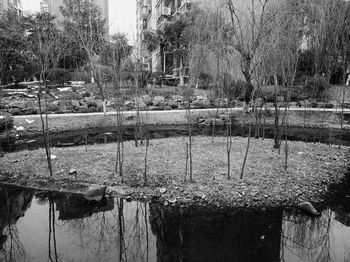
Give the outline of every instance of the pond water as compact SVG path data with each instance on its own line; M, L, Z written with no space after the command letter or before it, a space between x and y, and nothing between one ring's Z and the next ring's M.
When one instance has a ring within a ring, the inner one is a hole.
M118 138L118 127L99 128L91 128L83 130L78 130L61 132L50 134L50 142L52 146L61 147L75 146L87 144L104 143L116 142ZM330 133L329 129L320 129L296 127L289 127L287 134L288 139L307 142L313 142L330 143L340 145L345 145L350 146L350 137L348 132L343 132L339 130L334 130ZM188 135L188 125L164 125L156 126L150 126L146 129L145 127L140 131L135 132L135 127L123 127L123 140L133 140L136 138L145 140L147 136L151 139L155 139L171 137L184 136ZM19 137L19 140L12 142L5 139L1 142L1 148L5 151L10 152L28 149L36 149L44 146L44 140L41 134L30 137ZM227 131L226 126L216 126L214 130L211 126L203 126L193 125L192 135L212 136L213 131L216 136L225 136ZM274 126L262 126L259 130L259 137L270 138L274 137ZM249 130L248 126L233 126L232 133L233 136L247 136Z
M0 261L162 261L166 262L185 261L325 261L350 261L350 197L344 195L338 205L324 209L320 218L310 218L295 211L281 208L266 210L233 209L229 210L213 211L202 208L181 209L162 205L156 202L128 202L122 199L109 198L99 203L86 203L82 196L53 193L38 192L9 187L0 187Z

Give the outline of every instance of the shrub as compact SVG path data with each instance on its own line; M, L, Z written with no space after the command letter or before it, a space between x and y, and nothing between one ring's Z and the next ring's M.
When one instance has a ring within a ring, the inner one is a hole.
M14 69L10 70L7 70L4 75L5 82L11 82L18 83L24 81L24 80L27 76L27 73L23 70L25 69Z
M321 77L311 77L306 83L303 91L305 98L313 98L317 100L318 101L327 101L329 97L329 93L328 91L330 87L330 85L325 78Z
M66 82L70 81L72 76L70 71L62 68L55 68L50 72L48 80L55 82L61 85L62 87Z
M5 131L8 130L12 129L14 120L13 121L13 117L10 114L6 113L0 113L0 133Z
M163 83L165 75L161 72L160 71L156 71L151 73L150 73L148 77L146 78L148 78L147 83L149 84L153 84L161 86Z
M73 81L86 81L84 82L89 83L91 80L91 74L90 74L86 72L75 71L70 74L70 80Z

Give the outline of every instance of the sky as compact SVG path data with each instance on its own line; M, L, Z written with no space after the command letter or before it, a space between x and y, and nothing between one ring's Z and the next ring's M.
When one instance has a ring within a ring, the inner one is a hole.
M109 0L109 12L110 34L119 32L127 34L130 45L134 42L136 31L136 0ZM31 11L35 12L40 10L40 0L22 0L22 3L24 11Z

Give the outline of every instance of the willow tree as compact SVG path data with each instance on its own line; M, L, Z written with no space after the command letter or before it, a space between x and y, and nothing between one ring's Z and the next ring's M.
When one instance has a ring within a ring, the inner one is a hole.
M289 106L291 98L291 90L295 82L300 56L303 39L304 29L302 22L303 20L303 10L300 6L289 3L280 3L277 7L279 11L274 20L275 29L274 30L274 34L276 37L276 49L274 53L275 57L275 61L279 67L279 71L287 90L286 100L282 124L284 128L285 152L285 170L287 170L288 162L288 151L289 153L287 136L289 117ZM282 141L282 132L279 140ZM280 149L280 143L278 147Z
M257 72L263 72L258 68L262 66L262 60L264 60L266 56L266 46L265 44L271 33L272 28L270 22L276 13L269 8L274 4L272 0L252 0L245 2L239 2L232 0L226 0L226 5L229 11L229 18L231 23L231 27L230 29L233 35L233 43L234 49L240 54L240 65L241 71L250 87L255 85L253 84L261 77L257 77ZM246 97L247 104L251 98L253 90L248 90Z

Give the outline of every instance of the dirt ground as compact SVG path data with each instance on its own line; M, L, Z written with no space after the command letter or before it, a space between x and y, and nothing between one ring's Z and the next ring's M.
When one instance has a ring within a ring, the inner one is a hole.
M187 137L151 140L148 151L147 168L148 183L144 186L145 154L145 144L136 148L133 141L125 142L124 149L124 184L121 183L121 177L115 174L116 144L97 145L66 148L52 148L50 153L56 157L53 161L53 169L54 177L50 179L46 161L44 149L33 150L6 154L0 161L0 182L13 183L32 187L47 188L58 190L72 190L82 184L103 184L109 186L109 191L114 195L128 198L147 199L158 197L166 204L175 204L186 205L195 202L205 205L222 206L266 206L289 205L304 200L318 202L326 194L330 184L340 182L344 177L350 164L349 147L330 146L318 143L288 142L288 169L284 171L285 159L283 146L280 153L273 146L273 140L252 139L243 180L239 178L248 138L233 137L231 160L231 176L228 180L227 172L226 138L217 136L212 144L211 137L195 137L193 141L193 183L188 182L188 173L185 181L186 147ZM68 174L72 169L77 170L76 174Z

